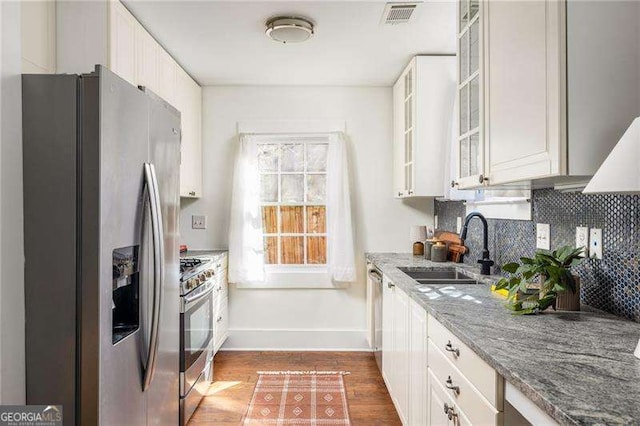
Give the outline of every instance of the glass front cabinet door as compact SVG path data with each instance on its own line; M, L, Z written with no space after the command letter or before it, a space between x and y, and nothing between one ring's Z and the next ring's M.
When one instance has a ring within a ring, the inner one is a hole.
M486 183L484 168L484 150L482 110L483 93L482 80L482 19L482 0L459 0L458 5L458 74L457 78L459 102L457 139L458 147L458 179L452 183L461 189L479 187Z

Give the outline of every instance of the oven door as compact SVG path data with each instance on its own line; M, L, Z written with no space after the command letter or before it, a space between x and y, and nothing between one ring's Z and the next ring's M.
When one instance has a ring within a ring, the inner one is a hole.
M180 343L181 342L180 364L183 380L181 384L181 394L186 395L205 368L212 355L213 331L213 296L214 282L211 280L182 298L181 329Z

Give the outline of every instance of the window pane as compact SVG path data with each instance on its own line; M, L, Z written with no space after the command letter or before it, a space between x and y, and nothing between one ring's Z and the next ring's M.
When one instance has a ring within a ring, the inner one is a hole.
M325 206L307 206L307 233L326 233L326 210Z
M303 237L281 237L281 242L282 264L304 264L304 252Z
M470 41L469 54L470 68L469 75L473 74L474 72L478 70L479 64L479 19L471 25L470 30Z
M264 145L259 145L259 168L261 172L278 172L278 152L277 145L272 144Z
M466 177L470 176L470 158L469 141L468 137L460 141L460 177Z
M264 237L265 263L268 264L277 264L278 262L277 242L278 238L276 237Z
M324 202L326 197L326 175L322 174L320 175L307 175L307 202Z
M304 202L304 180L303 182L304 175L300 174L296 174L294 175L281 175L281 201L285 203Z
M307 144L307 171L316 172L322 172L326 171L327 162L328 144Z
M303 155L304 151L304 148L302 144L283 144L282 147L282 156L281 154L282 162L282 171L287 172L304 171L304 159Z
M459 41L460 47L460 58L459 63L460 71L459 69L460 77L460 82L462 82L469 77L469 57L468 59L469 52L469 33L468 31L463 34Z
M274 174L275 175L261 175L261 200L264 202L278 202L278 176Z
M277 233L277 206L263 206L262 211L263 223L263 227L264 233L270 234Z
M459 135L465 134L469 129L469 123L468 110L469 106L468 95L468 86L464 86L460 91L460 102L459 109L460 107L459 124L460 124Z
M326 264L326 237L307 237L307 264Z
M472 130L478 127L479 125L480 101L479 96L479 80L476 76L470 83L470 129Z
M479 134L475 134L470 137L470 175L472 176L480 174L478 166L479 160Z
M469 8L470 10L470 20L474 18L478 12L479 8L479 0L470 0Z
M304 233L303 224L303 206L280 206L281 220L281 233Z
M460 0L459 5L460 10L459 11L459 28L462 29L467 23L469 19L468 11L468 7L469 3L468 0Z

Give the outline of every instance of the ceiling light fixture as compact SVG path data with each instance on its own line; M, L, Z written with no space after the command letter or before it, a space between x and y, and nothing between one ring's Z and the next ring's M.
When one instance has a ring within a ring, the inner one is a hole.
M266 35L273 40L285 44L303 42L312 37L314 33L314 24L308 19L300 17L294 17L280 16L269 19L266 23Z

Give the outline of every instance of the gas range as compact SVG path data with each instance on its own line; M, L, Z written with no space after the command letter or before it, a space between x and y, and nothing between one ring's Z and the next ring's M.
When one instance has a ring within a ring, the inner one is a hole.
M194 258L180 258L180 288L181 296L183 296L204 284L213 277L214 273L212 262L210 259Z

